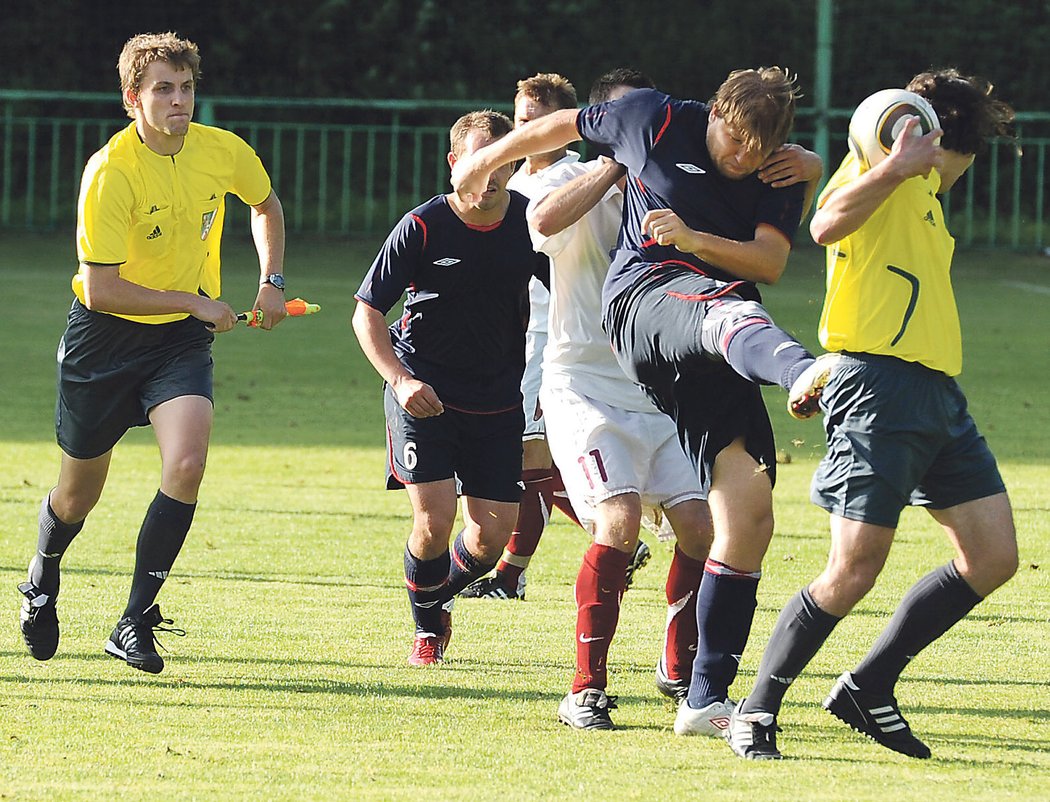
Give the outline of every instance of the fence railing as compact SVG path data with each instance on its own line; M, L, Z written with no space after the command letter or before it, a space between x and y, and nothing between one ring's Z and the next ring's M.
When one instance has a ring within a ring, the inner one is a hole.
M289 231L341 236L384 234L406 209L448 189L448 127L461 113L482 107L509 111L509 104L480 101L433 101L324 99L199 98L196 119L238 132L258 151L284 204ZM79 179L86 159L126 123L114 94L0 90L0 227L51 230L74 226ZM946 196L945 208L959 244L1042 250L1047 243L1047 150L1050 145L1050 112L1019 113L1015 141L997 140L968 173L962 185ZM830 133L829 174L845 150L845 130L851 110L831 110L825 122ZM798 110L794 140L812 147L817 127L813 108ZM246 214L235 200L230 205L230 216Z

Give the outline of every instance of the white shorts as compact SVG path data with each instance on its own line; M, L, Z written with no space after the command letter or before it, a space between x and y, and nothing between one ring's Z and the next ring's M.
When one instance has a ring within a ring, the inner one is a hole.
M666 509L688 500L705 498L696 471L680 444L674 422L667 416L655 410L651 412L627 411L608 405L567 388L545 386L540 394L545 413L549 445L574 509L585 524L593 524L595 507L609 498L631 492L638 493L644 507Z
M548 339L548 320L550 297L549 291L538 279L532 278L529 285L530 319L525 338L525 368L521 384L525 422L523 440L541 439L545 437L545 426L542 409L539 400L542 372L543 353Z
M543 351L547 340L547 332L526 331L525 368L521 384L525 425L523 440L540 439L545 437L545 425L542 408L539 398L542 376Z

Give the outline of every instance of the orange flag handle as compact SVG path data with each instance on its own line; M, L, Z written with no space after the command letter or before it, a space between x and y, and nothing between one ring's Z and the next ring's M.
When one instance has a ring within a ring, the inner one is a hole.
M301 316L314 314L320 311L320 305L307 302L301 298L296 298L286 302L285 306L288 316ZM238 314L237 318L242 321L246 321L249 327L257 327L263 322L264 315L261 309L256 309L251 311Z

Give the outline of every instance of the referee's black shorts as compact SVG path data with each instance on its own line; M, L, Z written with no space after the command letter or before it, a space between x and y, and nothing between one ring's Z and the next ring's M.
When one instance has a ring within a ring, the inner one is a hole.
M211 349L214 335L203 322L191 316L181 321L152 325L91 311L75 299L69 314L67 327L58 348L58 395L56 407L56 435L59 446L71 457L90 460L109 451L131 427L149 425L148 412L159 404L177 397L192 395L213 399L213 364Z

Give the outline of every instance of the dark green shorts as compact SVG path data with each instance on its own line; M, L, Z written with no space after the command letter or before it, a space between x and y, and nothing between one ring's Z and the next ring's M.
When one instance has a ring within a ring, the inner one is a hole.
M131 427L149 425L148 412L158 404L180 396L197 395L213 399L213 366L211 347L214 336L199 319L189 317L180 321L155 325L139 323L86 309L79 301L74 301L58 352L58 397L56 407L56 433L59 446L70 456L80 459L95 458L109 451Z
M907 504L941 509L1004 492L1005 488L994 457L967 410L966 398L954 379L921 365L886 356L844 353L831 374L820 404L825 414L828 449L813 478L810 496L814 503L841 517L896 529L901 511Z

